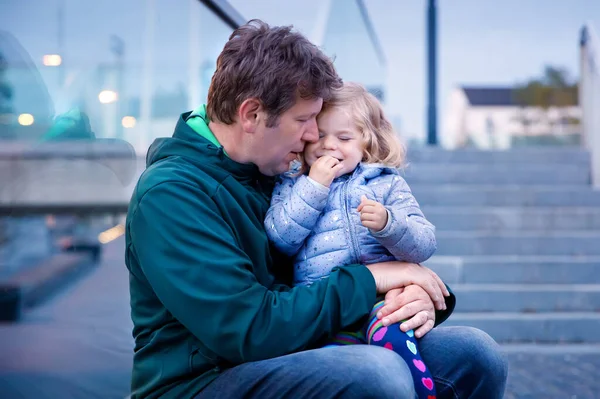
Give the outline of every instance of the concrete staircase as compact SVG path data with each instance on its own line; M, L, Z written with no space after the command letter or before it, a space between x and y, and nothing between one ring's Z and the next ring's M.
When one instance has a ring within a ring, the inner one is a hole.
M600 343L600 191L593 191L590 185L590 158L587 152L574 148L547 148L489 152L473 150L447 151L426 148L409 151L406 178L425 214L437 226L438 252L426 264L437 272L453 289L457 297L457 309L446 325L469 325L482 328L500 342L575 343Z

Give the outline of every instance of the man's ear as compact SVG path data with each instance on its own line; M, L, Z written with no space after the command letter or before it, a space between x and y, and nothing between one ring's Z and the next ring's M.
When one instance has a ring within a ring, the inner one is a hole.
M238 113L239 120L245 133L254 133L259 124L262 117L262 112L263 108L261 103L258 99L254 98L250 98L243 101L239 108Z

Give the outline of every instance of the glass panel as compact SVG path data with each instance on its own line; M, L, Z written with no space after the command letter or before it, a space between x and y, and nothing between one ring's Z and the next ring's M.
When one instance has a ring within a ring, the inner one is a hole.
M2 391L6 397L85 397L92 396L124 398L129 394L133 345L128 305L127 274L123 260L124 210L143 165L145 152L154 138L171 135L180 114L204 103L218 54L232 31L198 0L102 0L32 0L0 2L0 353L7 354ZM61 293L58 289L96 264L92 275ZM61 295L36 309L29 309L59 291ZM3 323L22 317L19 323ZM40 382L40 372L47 377Z
M358 5L356 1L332 0L331 8L327 25L324 35L322 47L327 54L335 58L335 65L340 75L347 81L354 81L364 85L379 98L384 100L385 75L385 68L377 53Z
M0 183L0 279L65 250L70 242L84 248L89 242L99 247L99 233L111 227L112 218L39 213L41 208L61 206L60 200L52 202L39 193L43 185L59 198L61 192L82 192L84 188L67 190L76 180L72 170L65 170L63 153L83 151L74 143L84 141L103 146L103 154L108 157L123 156L130 144L137 155L137 170L123 171L123 166L110 169L108 174L120 179L114 190L129 191L144 166L144 154L155 137L170 136L180 114L205 103L216 59L232 30L198 0L182 0L167 2L157 0L97 1L57 0L51 1L31 0L26 2L2 2L0 13ZM102 158L87 161L90 172L86 190L99 195L106 186L93 180L106 176L107 164ZM41 173L25 173L22 165L35 162ZM60 141L60 146L45 152L37 149ZM59 183L40 184L51 173ZM33 207L37 215L27 215L25 205ZM24 198L33 199L35 204L23 204ZM30 245L33 236L37 245Z

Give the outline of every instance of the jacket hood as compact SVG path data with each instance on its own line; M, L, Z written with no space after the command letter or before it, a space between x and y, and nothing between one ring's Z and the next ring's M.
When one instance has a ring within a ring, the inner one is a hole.
M170 157L181 157L196 165L209 164L214 167L216 165L227 171L239 180L256 179L263 177L256 166L252 164L243 164L236 162L228 157L225 153L222 146L217 146L199 134L191 127L186 122L187 117L192 113L188 112L181 115L177 123L172 137L157 138L151 145L146 156L146 166L148 167L158 162Z

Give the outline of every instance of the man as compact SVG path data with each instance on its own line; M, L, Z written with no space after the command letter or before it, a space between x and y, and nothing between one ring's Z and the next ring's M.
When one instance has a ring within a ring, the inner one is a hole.
M219 58L209 91L207 105L182 115L171 138L157 140L150 148L147 159L148 166L133 193L126 224L126 263L130 273L131 308L136 342L132 382L132 397L203 398L352 398L415 397L410 372L401 358L389 350L364 345L318 349L319 343L343 329L363 323L379 294L388 293L384 314L392 322L402 319L421 336L449 316L455 300L435 274L425 267L398 262L370 265L341 265L327 278L308 287L290 287L284 283L290 273L289 262L271 250L263 226L272 188L272 176L286 171L306 143L318 140L316 116L332 90L342 85L329 58L302 36L284 27L270 27L257 20L234 31ZM439 397L502 397L506 376L506 365L492 339L478 330L463 328L435 328L420 341L422 354L436 380Z

